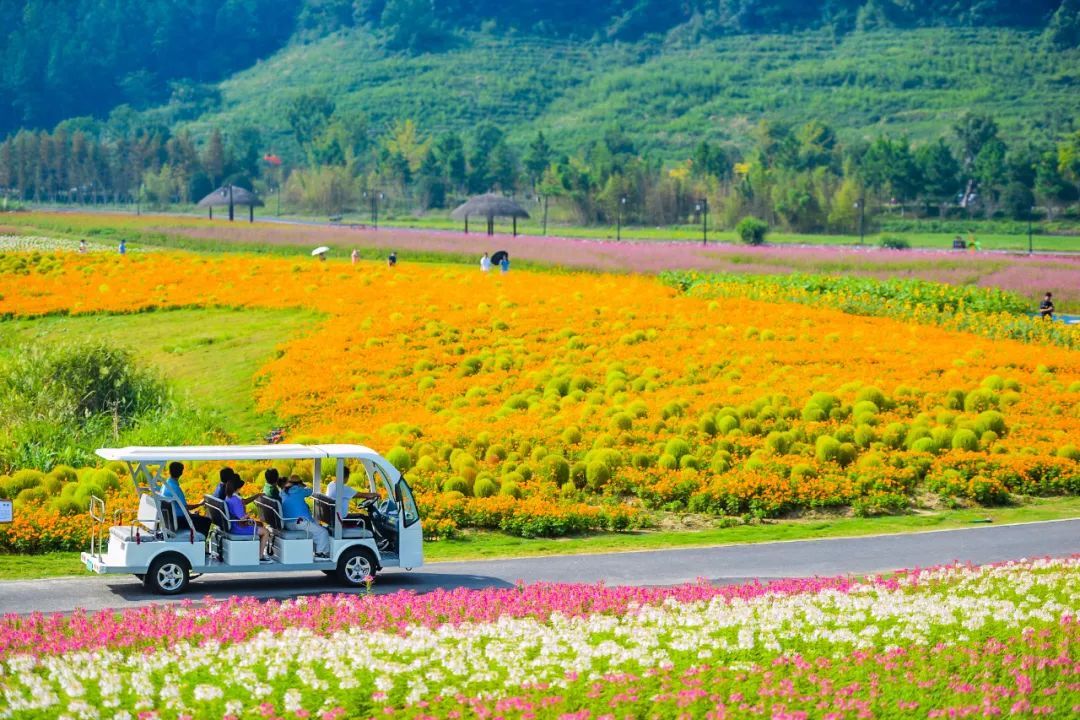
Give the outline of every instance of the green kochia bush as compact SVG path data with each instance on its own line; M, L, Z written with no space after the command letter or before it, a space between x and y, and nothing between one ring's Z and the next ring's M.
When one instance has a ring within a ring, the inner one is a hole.
M95 464L94 449L106 445L160 445L205 443L215 428L211 418L180 406L163 380L137 364L133 353L98 343L43 348L28 344L0 349L0 458L0 470L13 467L48 469L56 465L79 466Z

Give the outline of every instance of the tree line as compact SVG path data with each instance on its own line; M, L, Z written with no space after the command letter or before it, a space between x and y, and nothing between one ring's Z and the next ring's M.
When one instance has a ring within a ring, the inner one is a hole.
M817 120L796 127L761 121L747 150L703 141L681 162L661 162L640 151L633 138L614 127L573 154L556 154L541 131L523 145L515 145L497 125L482 122L470 133L428 134L413 120L401 120L379 134L360 115L336 111L333 101L316 93L294 99L285 115L304 160L290 164L269 153L258 130L248 127L224 133L214 130L201 145L188 133L172 134L167 127L143 127L129 135L109 134L96 127L64 122L51 132L21 131L0 143L0 192L12 200L65 203L146 202L158 205L193 203L222 184L232 183L267 194L280 193L289 208L317 215L366 209L365 194L404 212L447 209L471 195L490 191L558 204L574 221L586 224L626 223L665 225L696 220L705 200L716 221L730 227L747 215L763 218L774 226L797 232L854 232L863 215L887 208L919 216L1030 217L1033 208L1052 220L1080 198L1080 130L1045 144L1003 139L994 118L969 113L958 120L946 135L920 145L892 136L842 142L833 128Z

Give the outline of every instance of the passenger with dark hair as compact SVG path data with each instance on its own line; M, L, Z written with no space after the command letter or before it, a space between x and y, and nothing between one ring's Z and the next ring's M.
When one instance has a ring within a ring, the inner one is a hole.
M265 480L262 494L269 498L277 500L281 500L280 490L281 480L279 471L272 467L265 470L264 476Z
M229 517L229 533L237 535L251 535L258 534L260 547L260 562L264 563L273 562L267 554L269 535L265 527L257 524L249 517L244 508L245 501L237 492L245 481L237 474L233 473L225 485L225 503Z
M184 470L183 464L175 461L168 465L169 478L165 481L162 493L164 497L172 500L177 508L175 515L177 529L188 529L186 516L190 511L201 507L203 503L189 504L179 482ZM202 515L196 514L190 514L194 530L204 535L208 533L211 525L210 519Z

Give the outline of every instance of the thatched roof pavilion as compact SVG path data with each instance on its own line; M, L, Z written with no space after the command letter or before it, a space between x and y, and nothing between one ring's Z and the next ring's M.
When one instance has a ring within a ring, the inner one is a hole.
M513 219L513 234L517 234L516 222L518 218L530 218L529 214L522 206L512 199L502 195L491 193L475 196L454 210L451 214L452 219L465 220L465 232L468 233L468 217L481 217L486 218L488 235L494 235L494 217L509 217Z
M209 209L209 217L213 219L213 207L229 207L229 221L234 220L234 207L238 205L249 207L249 222L253 222L253 208L265 204L254 193L244 188L233 185L228 185L217 189L199 201L198 207L204 207Z

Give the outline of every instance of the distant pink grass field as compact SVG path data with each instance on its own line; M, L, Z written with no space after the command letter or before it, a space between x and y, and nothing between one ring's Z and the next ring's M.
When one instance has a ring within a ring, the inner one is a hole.
M396 251L400 262L408 262L410 252L473 256L478 264L481 253L506 250L512 258L555 267L613 272L657 273L669 270L689 270L757 274L781 274L795 272L860 275L883 278L915 278L951 284L968 284L1005 289L1032 298L1052 291L1062 304L1080 304L1080 256L932 250L895 251L876 247L773 245L757 247L716 243L593 240L549 236L501 235L490 237L481 234L431 230L350 228L310 225L262 223L250 226L161 227L164 232L211 240L305 246L325 245L332 248L331 258L346 258L353 247Z

